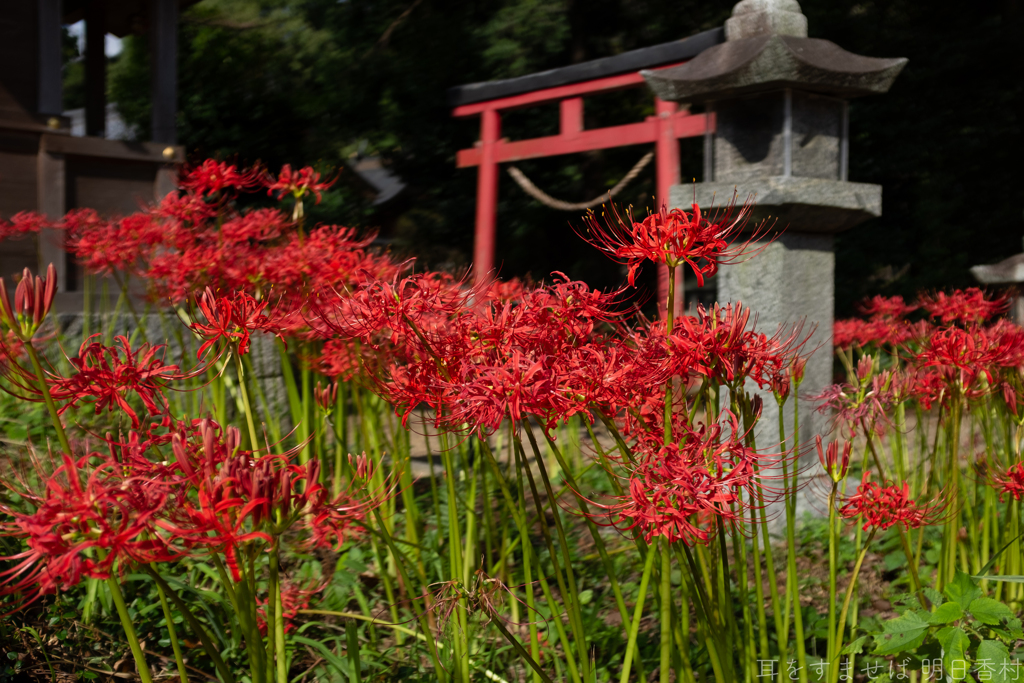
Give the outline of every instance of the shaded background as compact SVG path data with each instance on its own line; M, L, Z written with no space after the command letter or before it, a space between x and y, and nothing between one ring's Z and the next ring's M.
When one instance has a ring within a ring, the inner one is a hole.
M455 169L455 152L476 140L479 119L452 120L445 96L450 86L527 74L685 37L723 24L734 3L685 0L533 0L205 0L182 14L180 39L179 136L193 162L211 156L277 168L283 163L342 169L338 184L311 213L318 220L379 229L394 251L416 255L428 267L455 268L468 264L472 249L476 171ZM974 285L968 267L1021 253L1024 222L1022 155L1022 14L1017 0L962 2L804 0L810 36L830 39L854 53L884 57L908 57L910 62L888 95L853 100L850 111L850 180L882 184L884 215L841 235L837 242L837 317L851 315L855 301L873 293L913 295L918 290ZM556 269L601 288L621 283L621 270L579 239L571 228L581 222L577 214L553 211L532 200L503 171L500 182L498 261L502 277L531 274L540 279ZM635 147L523 162L518 165L543 191L575 203L596 197L616 183L648 149ZM131 36L110 64L109 97L142 140L148 138L150 86L146 37ZM653 113L652 96L643 89L586 99L587 127L635 121ZM558 133L557 104L512 113L503 119L503 135L513 139ZM352 167L365 159L376 159L406 186L393 200L375 206L376 193ZM652 164L617 198L643 212L653 204L654 168ZM65 52L66 108L78 106L80 70L75 42L69 35ZM701 146L698 140L682 140L681 177L701 179Z

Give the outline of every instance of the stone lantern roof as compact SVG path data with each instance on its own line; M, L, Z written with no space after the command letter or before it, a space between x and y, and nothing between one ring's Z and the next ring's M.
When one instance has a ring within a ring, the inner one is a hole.
M831 41L807 37L807 22L796 0L744 0L735 6L732 17L725 23L726 42L707 49L689 62L671 69L643 72L645 78L658 97L669 101L697 102L785 88L791 88L845 98L886 92L908 61L904 58L873 58L850 53Z
M971 273L980 283L995 285L1024 283L1024 252L1010 257L998 263L989 265L977 265L970 268Z

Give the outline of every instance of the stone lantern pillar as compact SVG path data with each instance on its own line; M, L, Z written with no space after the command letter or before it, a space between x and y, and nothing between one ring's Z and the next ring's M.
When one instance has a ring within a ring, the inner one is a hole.
M815 351L807 365L801 396L817 394L832 381L832 331L834 311L834 235L881 214L881 186L848 181L848 98L886 92L908 60L902 58L884 59L855 55L826 40L807 38L807 21L796 0L742 0L725 25L726 42L713 46L678 68L643 73L648 83L660 99L704 106L715 125L705 140L704 182L672 188L672 205L688 209L695 198L702 210L728 205L736 191L739 204L750 196L757 202L751 221L772 220L778 232L773 241L749 261L721 268L717 277L719 302L741 302L755 311L759 329L770 335L780 326L804 320L806 329L815 331L805 349ZM777 402L768 394L757 443L768 448L778 443ZM812 413L810 403L801 403L801 443L809 446L814 434L827 431L826 418Z

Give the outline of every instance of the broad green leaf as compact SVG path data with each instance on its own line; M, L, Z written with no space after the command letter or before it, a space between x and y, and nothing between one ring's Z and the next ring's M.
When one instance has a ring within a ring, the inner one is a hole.
M980 596L981 592L979 587L974 582L970 576L963 572L958 570L953 581L946 586L944 593L949 599L958 603L962 609L967 610L971 602Z
M1022 630L1022 624L1020 619L1016 618L1006 620L1002 626L992 626L992 631L996 633L1007 640L1018 640L1024 638L1024 630Z
M930 587L924 587L923 592L926 598L934 605L941 605L946 601L944 596L938 591Z
M930 624L938 625L951 623L960 619L963 615L963 611L958 602L946 602L938 607L933 613L931 613L928 620Z
M981 597L971 601L968 611L979 621L988 625L998 625L1009 619L1013 619L1015 616L1011 609L1002 603L991 598Z
M880 655L887 655L917 648L923 641L930 624L915 611L907 611L902 615L883 624L883 633L874 636L875 648L873 654Z
M1005 683L1009 681L1017 681L1019 676L1018 663L1011 663L1011 658L1006 646L998 641L988 640L982 640L977 650L976 658L977 676L980 680L995 683Z
M858 638L847 645L841 650L840 654L859 654L863 652L864 645L872 636L865 635Z
M937 631L936 636L943 650L943 663L948 680L957 681L963 680L967 676L969 665L965 657L966 651L970 643L969 635L959 627L947 627Z

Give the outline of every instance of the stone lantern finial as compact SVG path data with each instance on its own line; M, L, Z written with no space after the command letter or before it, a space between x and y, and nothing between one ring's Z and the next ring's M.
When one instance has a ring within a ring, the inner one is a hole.
M743 0L734 7L732 17L725 22L725 34L727 42L764 35L782 35L806 38L808 34L807 18L802 13L797 0Z

